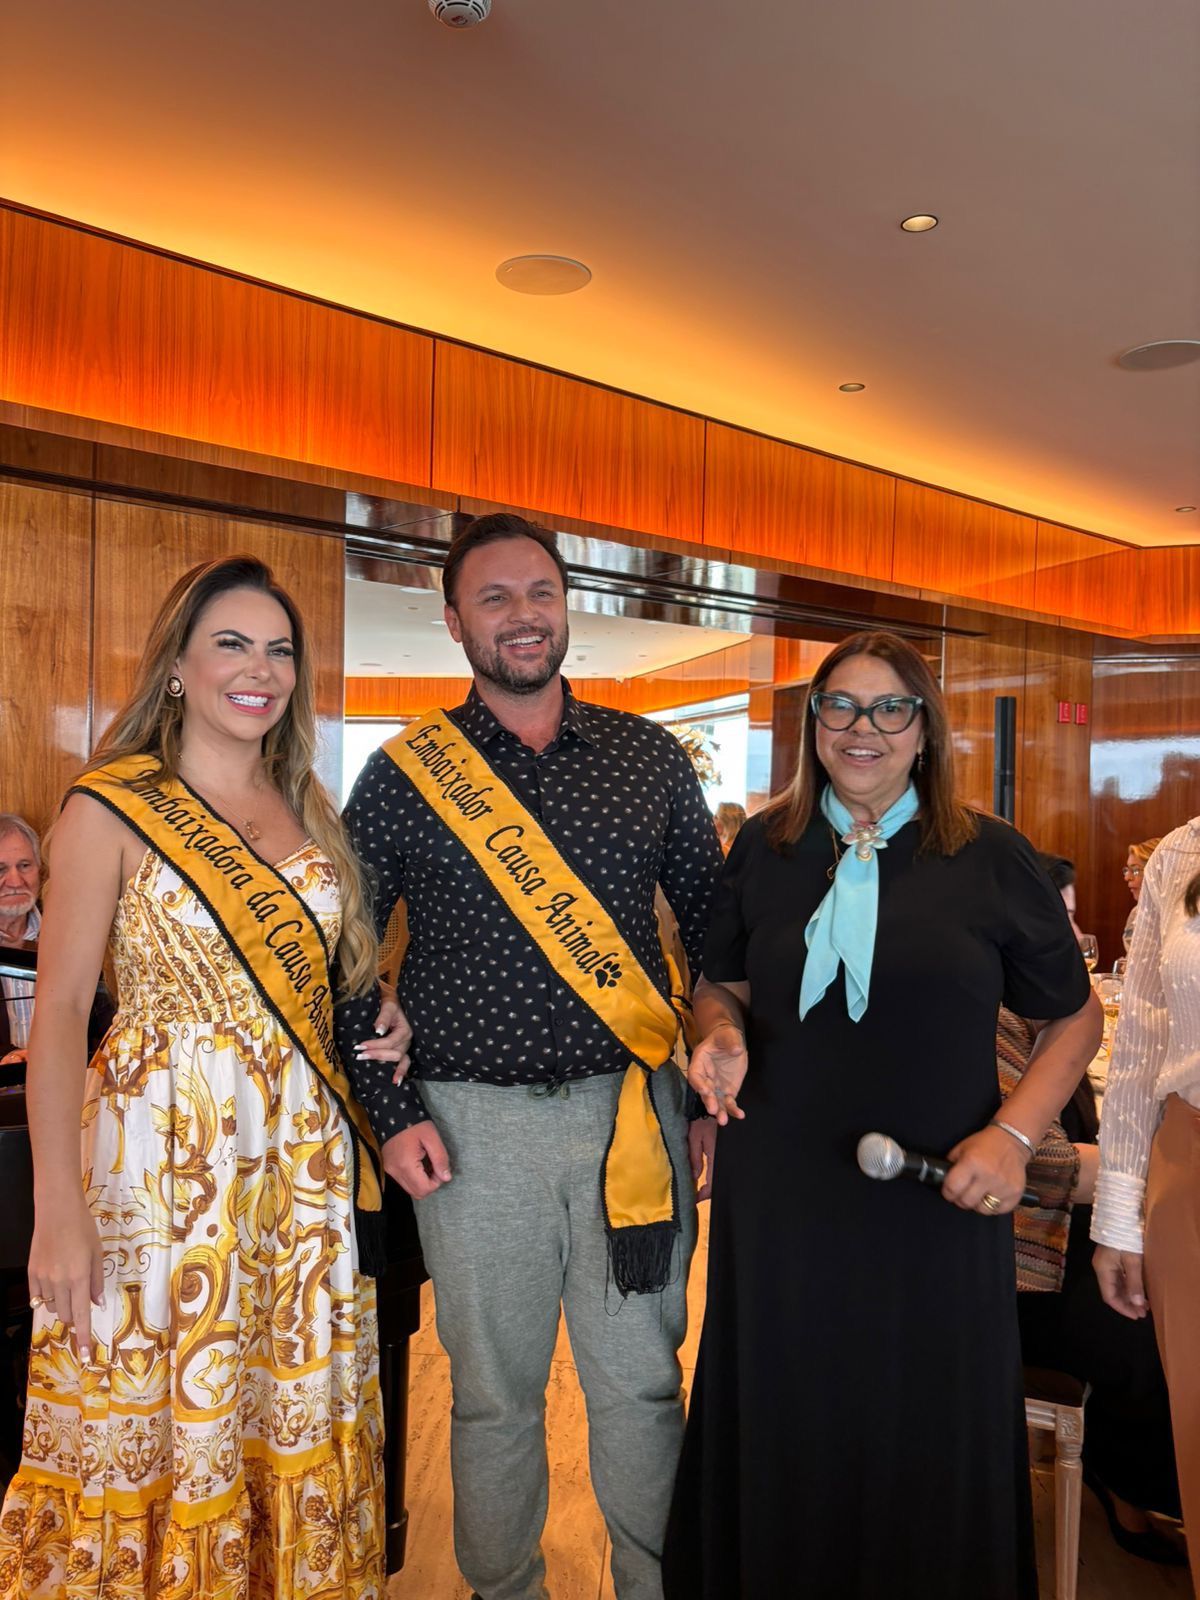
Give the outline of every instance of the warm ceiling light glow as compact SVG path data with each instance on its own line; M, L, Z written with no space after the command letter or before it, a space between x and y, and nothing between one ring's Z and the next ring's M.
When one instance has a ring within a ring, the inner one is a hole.
M1193 505L1183 505L1175 508L1176 513L1196 513L1197 507Z
M503 286L516 292L533 295L560 295L574 292L583 288L592 280L590 268L578 261L560 256L531 254L507 259L496 270L496 278Z
M860 382L849 382L838 385L839 392L848 393L855 393L863 391L867 385Z
M930 231L938 226L939 222L938 217L932 214L914 214L903 219L900 225L903 231L911 233L922 233Z

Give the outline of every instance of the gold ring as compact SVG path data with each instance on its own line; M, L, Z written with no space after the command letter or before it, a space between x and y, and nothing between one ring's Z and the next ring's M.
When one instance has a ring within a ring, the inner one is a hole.
M982 1198L981 1205L988 1213L994 1213L999 1210L1001 1203L1000 1198L990 1193L986 1193Z
M39 1295L32 1295L29 1302L30 1308L35 1310L44 1306L45 1302L43 1297Z

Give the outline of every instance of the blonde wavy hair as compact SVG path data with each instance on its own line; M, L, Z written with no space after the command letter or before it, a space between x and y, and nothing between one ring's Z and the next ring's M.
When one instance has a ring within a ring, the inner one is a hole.
M267 779L286 801L309 836L333 863L339 883L343 918L339 954L342 979L351 994L367 994L378 976L378 948L360 865L350 846L335 804L312 770L317 743L313 665L304 622L292 598L276 581L270 568L255 556L239 555L198 565L180 578L167 596L153 624L138 667L133 691L107 728L83 771L88 772L130 755L150 755L157 761L154 781L177 778L185 703L167 693L167 681L187 646L202 612L218 597L233 590L253 590L269 595L283 608L291 624L296 682L285 713L263 738L263 757Z

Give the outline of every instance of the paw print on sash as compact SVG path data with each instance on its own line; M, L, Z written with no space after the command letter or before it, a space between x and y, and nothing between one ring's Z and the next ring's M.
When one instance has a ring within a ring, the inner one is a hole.
M616 956L607 956L596 968L594 974L595 980L600 988L618 983L623 975Z

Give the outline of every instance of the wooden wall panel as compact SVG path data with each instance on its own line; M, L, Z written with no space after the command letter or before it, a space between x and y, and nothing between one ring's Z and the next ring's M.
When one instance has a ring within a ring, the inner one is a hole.
M773 681L778 685L802 683L809 681L822 662L835 646L826 641L811 641L777 637L774 641Z
M957 791L964 800L991 812L993 803L995 700L998 695L1017 696L1017 757L1016 794L1021 794L1024 772L1022 753L1026 623L1013 619L997 619L988 636L978 637L947 636L944 641L942 683L954 745Z
M1200 548L1192 546L1133 551L1137 565L1132 569L1123 599L1126 613L1132 613L1136 633L1170 637L1194 636L1200 633Z
M1042 850L1066 856L1081 870L1090 857L1089 769L1091 744L1092 644L1090 637L1031 622L1026 629L1024 712L1021 733L1020 781L1017 792L1017 826ZM1072 707L1072 722L1060 723L1057 715L1060 701ZM1089 722L1081 724L1075 720L1075 706L1084 705Z
M344 711L347 718L400 720L436 707L452 708L465 700L471 686L471 678L442 678L399 676L351 676L346 678L344 688Z
M550 517L559 514L689 541L701 540L704 438L704 423L695 417L479 351L438 341L435 378L433 487L525 508Z
M129 692L151 620L174 581L198 562L247 551L265 560L297 602L305 620L315 661L321 776L336 794L340 789L341 729L343 703L344 547L340 539L235 519L97 498L95 528L95 653L93 702L95 734L102 731Z
M1037 611L1079 623L1124 631L1137 626L1135 597L1137 592L1134 570L1142 552L1128 550L1114 542L1049 523L1037 522L1037 556L1033 608Z
M704 533L705 543L769 558L885 580L892 577L892 543L896 485L892 477L793 446L711 422L707 426Z
M89 750L89 666L91 651L91 496L0 480L0 615L4 623L0 635L0 810L19 813L41 832L52 820L67 784L85 760Z
M433 341L428 337L57 223L0 208L0 399L311 463L318 463L415 484L428 484Z
M771 686L783 667L794 680L796 665L808 650L822 658L828 647L760 636L718 651L710 651L657 670L622 679L599 677L574 677L569 680L582 700L640 714L702 703ZM469 677L439 678L409 676L353 677L345 681L345 714L349 717L391 720L411 716L436 705L453 706L465 699L470 687Z
M892 576L895 583L1027 609L1033 607L1036 562L1037 526L1034 519L900 479L896 491L895 537Z
M1200 812L1200 652L1157 653L1128 647L1097 658L1093 664L1091 739L1091 848L1078 891L1088 928L1098 934L1104 965L1122 953L1120 934L1132 902L1121 874L1130 844L1166 834Z

